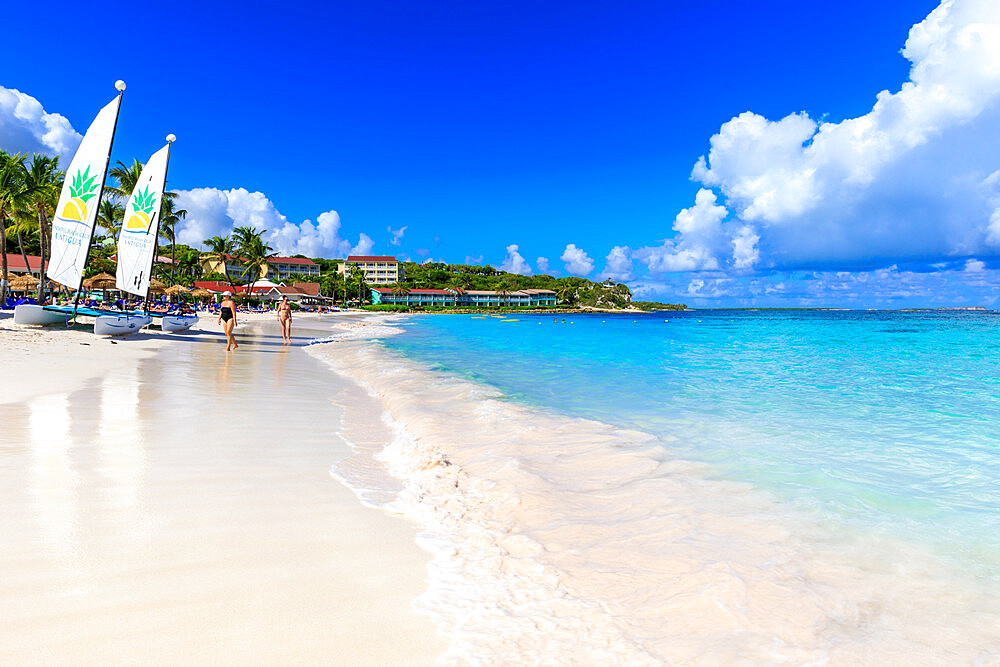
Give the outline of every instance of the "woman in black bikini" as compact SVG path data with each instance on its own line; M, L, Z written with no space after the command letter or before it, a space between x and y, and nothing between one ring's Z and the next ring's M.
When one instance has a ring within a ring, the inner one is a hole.
M237 311L237 307L231 296L231 292L227 291L223 293L223 299L220 305L219 318L219 324L223 325L227 341L227 351L236 349L238 346L233 335L233 330L237 325L236 315Z

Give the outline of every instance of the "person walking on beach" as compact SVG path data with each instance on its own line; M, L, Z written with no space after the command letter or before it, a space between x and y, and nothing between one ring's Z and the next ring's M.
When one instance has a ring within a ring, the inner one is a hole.
M277 318L282 328L283 341L289 344L291 331L291 318L292 310L287 296L283 296L281 301L277 309Z
M235 350L238 346L233 335L233 330L237 325L236 315L237 311L237 307L232 298L232 293L226 290L223 294L223 299L220 305L219 316L219 323L223 326L227 341L227 352L231 350Z

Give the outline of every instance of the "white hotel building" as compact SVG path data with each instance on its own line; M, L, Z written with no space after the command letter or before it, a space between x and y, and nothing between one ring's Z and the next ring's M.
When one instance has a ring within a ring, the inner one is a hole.
M405 280L405 273L404 266L393 256L348 256L346 260L338 265L338 274L346 275L347 267L356 265L363 272L366 284L384 285L397 283Z

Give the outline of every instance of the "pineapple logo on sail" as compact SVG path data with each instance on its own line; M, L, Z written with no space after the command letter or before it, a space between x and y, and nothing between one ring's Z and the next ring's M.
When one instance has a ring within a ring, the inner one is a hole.
M87 224L89 208L87 203L95 197L98 186L95 175L89 175L89 165L83 170L78 170L70 184L70 200L64 207L61 217L66 220ZM132 214L125 225L125 231L133 233L146 233L150 227L151 216L156 204L156 194L150 191L148 184L143 191L136 194L131 200Z
M89 175L89 164L85 170L78 170L70 184L70 200L63 209L61 217L66 220L70 220L85 224L88 218L88 207L87 202L95 196L98 185L96 181L96 175Z
M131 200L132 215L129 218L125 226L125 231L133 233L146 233L149 229L152 213L156 205L156 198L155 193L150 193L148 184L143 191L136 194Z

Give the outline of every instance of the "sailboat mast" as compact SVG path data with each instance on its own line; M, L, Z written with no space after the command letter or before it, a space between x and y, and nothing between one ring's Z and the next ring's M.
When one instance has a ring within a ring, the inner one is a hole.
M151 285L153 278L153 267L156 261L158 252L158 242L159 226L162 221L162 215L158 215L158 219L154 233L154 241L153 250L148 271L149 283L144 301L144 308L148 316L149 310L148 303L151 290ZM166 140L168 144L164 170L164 179L160 205L160 210L158 213L162 212L167 192L166 188L167 176L169 168L169 161L172 144L176 139L175 135L171 133L167 135Z
M109 142L108 155L96 202L99 207L105 187L105 183L110 165L110 159L120 111L121 101L126 85L124 81L117 80L115 86L119 93L119 103L116 110L115 119L112 130L111 141ZM81 270L80 279L74 300L73 317L75 319L77 313L80 296L83 286L84 276L86 265L92 245L96 223L91 227L90 236L86 252L84 256L83 269Z

